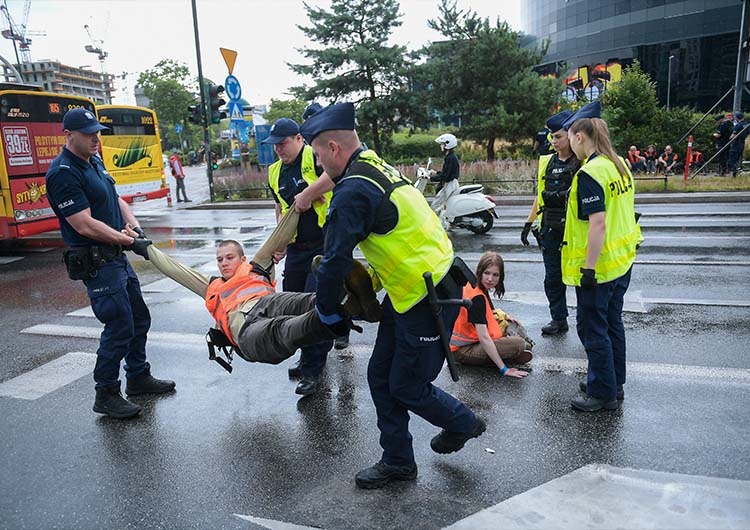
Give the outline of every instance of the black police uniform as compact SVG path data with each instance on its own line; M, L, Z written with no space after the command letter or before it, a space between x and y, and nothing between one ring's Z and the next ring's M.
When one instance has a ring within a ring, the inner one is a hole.
M544 288L549 304L551 318L555 321L566 321L568 314L566 295L566 287L562 280L561 261L561 246L563 239L567 199L573 177L581 165L579 160L573 154L566 160L561 160L556 152L551 158L547 166L544 177L544 188L542 192L543 206L541 232L541 243L543 260L545 268Z
M51 164L46 176L46 187L49 201L60 222L63 240L74 250L94 257L99 266L84 281L94 314L104 326L101 336L94 373L96 388L119 386L120 361L124 359L127 379L131 379L140 375L148 369L145 348L147 336L151 321L150 314L142 295L139 281L119 245L108 245L85 237L75 231L65 218L89 208L92 217L119 231L125 227L113 178L106 170L99 156L91 156L89 163L64 148Z
M719 125L716 132L719 136L716 139L715 145L717 150L718 151L725 147L731 136L733 129L733 123L729 120L723 120ZM720 174L723 175L727 172L728 166L729 149L725 149L720 152L717 158Z
M289 292L315 292L316 288L315 276L310 268L314 256L323 254L323 230L318 223L318 214L313 207L300 215L295 242L288 244L282 283L283 290ZM309 186L302 176L302 160L304 148L290 165L282 165L278 179L279 194L286 203L291 205L294 201L294 197ZM302 347L299 367L304 378L320 376L326 363L327 355L333 345L332 341L325 341L315 345ZM272 195L277 204L281 202L275 191L271 187ZM324 171L316 164L315 169L319 177Z
M750 131L746 130L743 133L743 129L749 124L743 119L734 124L733 133L736 136L731 145L729 151L729 157L728 166L733 176L736 176L740 168L741 170L742 156L746 139Z

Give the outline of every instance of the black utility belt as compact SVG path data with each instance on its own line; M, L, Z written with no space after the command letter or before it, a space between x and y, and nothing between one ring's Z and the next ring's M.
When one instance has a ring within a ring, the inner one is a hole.
M94 277L102 264L113 260L123 254L123 248L119 245L94 245L82 247L73 247L63 252L63 261L66 267L69 277L74 280L85 280Z
M294 242L289 245L292 249L300 251L306 251L313 250L317 248L323 248L323 241L305 241L303 242Z

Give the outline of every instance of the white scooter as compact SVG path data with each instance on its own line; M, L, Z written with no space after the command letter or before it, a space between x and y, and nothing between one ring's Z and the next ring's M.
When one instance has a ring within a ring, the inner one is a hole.
M490 196L484 195L484 187L480 184L470 184L459 187L445 202L444 206L440 208L436 212L444 228L454 227L465 228L476 234L483 234L489 231L493 225L493 218L498 218L495 208L496 204ZM415 166L417 178L413 185L423 194L426 186L430 181L430 169L431 159L429 159L426 167Z

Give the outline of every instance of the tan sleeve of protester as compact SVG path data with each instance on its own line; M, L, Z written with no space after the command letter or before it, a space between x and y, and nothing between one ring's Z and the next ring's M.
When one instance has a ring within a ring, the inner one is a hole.
M257 263L266 270L271 270L273 263L272 255L277 251L283 251L289 243L295 236L300 215L292 205L280 221L269 237L251 260Z
M201 297L205 299L207 289L209 282L209 278L201 273L178 262L164 253L153 245L147 247L150 262L162 273Z

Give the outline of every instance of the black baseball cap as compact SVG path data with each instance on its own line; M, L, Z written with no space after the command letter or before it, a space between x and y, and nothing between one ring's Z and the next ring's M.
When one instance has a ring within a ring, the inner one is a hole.
M76 108L67 112L63 118L63 130L78 131L87 134L91 134L103 130L108 130L109 128L100 124L93 112L84 108Z
M295 136L300 133L300 128L296 121L289 118L279 118L273 125L270 130L270 136L262 141L263 144L277 144L282 142L286 137Z

